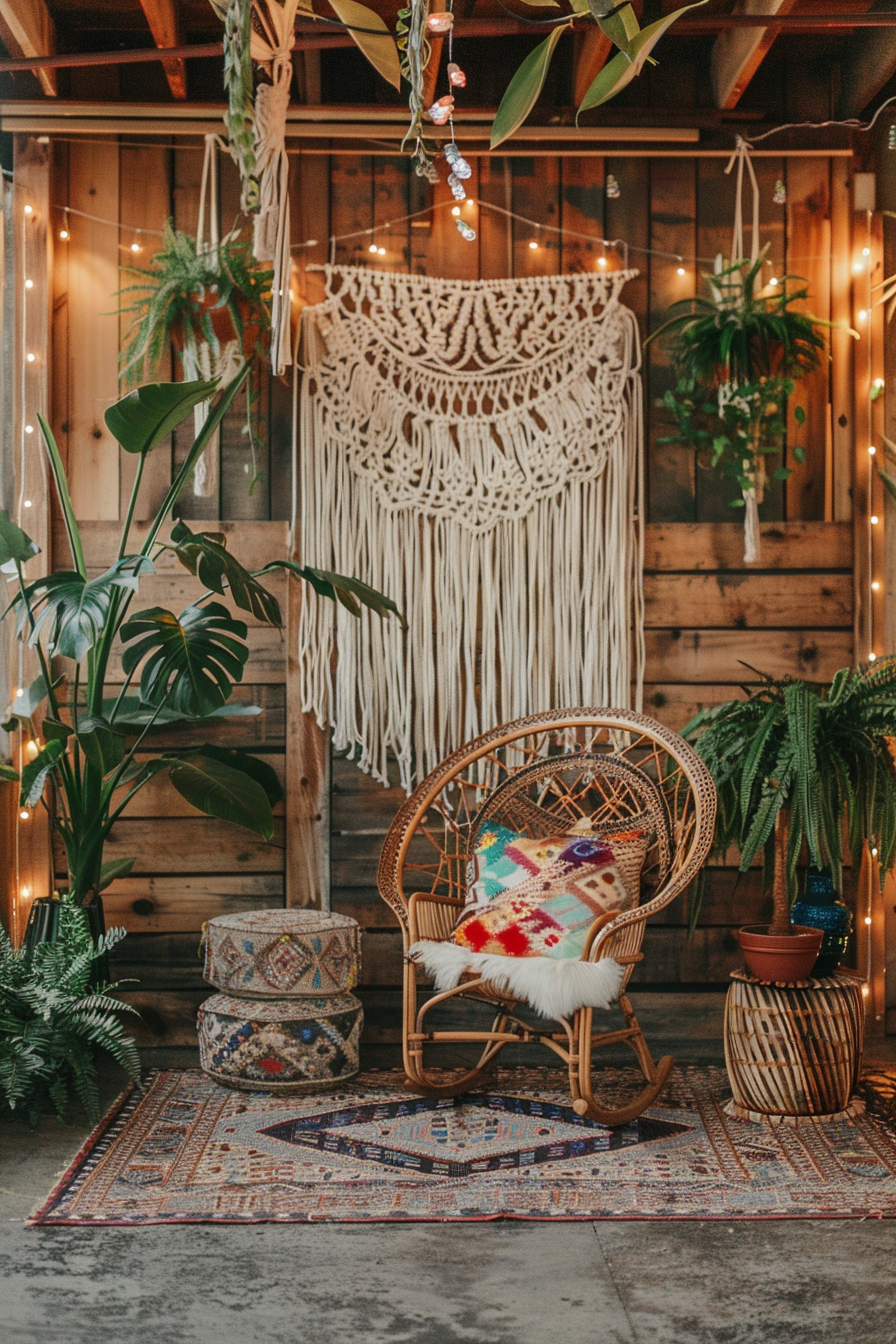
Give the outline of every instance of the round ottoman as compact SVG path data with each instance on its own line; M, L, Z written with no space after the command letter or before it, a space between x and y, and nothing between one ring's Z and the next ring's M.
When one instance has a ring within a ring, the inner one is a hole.
M323 1091L354 1076L359 1070L359 1043L363 1020L363 1007L353 995L346 993L329 997L255 1000L217 993L202 1004L197 1015L201 1069L224 1085L242 1090L282 1093Z
M243 912L217 917L208 922L205 949L204 978L218 989L254 998L283 998L298 995L326 996L350 990L357 983L360 967L360 930L356 922L347 916L315 910L279 909Z
M222 992L203 1002L197 1018L202 1070L221 1083L239 1089L286 1093L325 1090L354 1076L359 1070L359 1043L363 1020L362 1004L349 992L360 974L360 928L348 916L313 910L288 910L280 908L219 916L207 924L204 977Z

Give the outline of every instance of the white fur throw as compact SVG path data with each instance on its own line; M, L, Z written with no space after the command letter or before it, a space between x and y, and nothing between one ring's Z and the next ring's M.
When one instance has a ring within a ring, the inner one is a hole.
M474 952L448 942L418 941L409 950L410 957L420 963L434 979L437 992L453 989L466 971L473 971L483 976L497 988L528 1004L544 1017L555 1019L569 1017L580 1007L608 1008L619 997L625 969L609 958L594 962L546 957L516 957Z

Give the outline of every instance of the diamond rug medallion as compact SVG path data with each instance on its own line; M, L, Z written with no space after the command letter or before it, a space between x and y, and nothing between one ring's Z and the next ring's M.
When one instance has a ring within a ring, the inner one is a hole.
M453 1100L426 1098L408 1093L400 1073L367 1073L339 1092L296 1097L230 1091L196 1070L171 1070L152 1075L145 1090L124 1095L84 1146L56 1188L30 1221L32 1225L135 1225L188 1222L336 1221L437 1221L509 1217L535 1219L643 1218L896 1217L896 1132L893 1127L892 1079L878 1077L864 1084L867 1113L847 1120L775 1127L730 1119L721 1108L729 1090L723 1069L688 1067L675 1070L659 1104L625 1127L612 1130L575 1115L560 1074L533 1070L497 1070L487 1088ZM637 1088L633 1070L607 1069L600 1073L601 1095L617 1102Z

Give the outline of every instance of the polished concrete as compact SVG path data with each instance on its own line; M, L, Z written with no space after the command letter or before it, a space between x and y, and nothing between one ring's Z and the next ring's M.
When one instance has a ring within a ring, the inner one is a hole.
M495 1223L350 1226L150 1227L142 1229L22 1228L22 1218L49 1189L84 1137L86 1125L60 1126L48 1117L33 1133L20 1122L0 1121L0 1341L4 1344L402 1344L785 1344L816 1344L847 1334L859 1344L896 1343L896 1222ZM721 995L639 996L639 1013L658 1052L672 1048L682 1062L720 1062ZM869 1042L870 1061L896 1064L896 1040ZM188 1052L147 1053L147 1064L194 1063Z

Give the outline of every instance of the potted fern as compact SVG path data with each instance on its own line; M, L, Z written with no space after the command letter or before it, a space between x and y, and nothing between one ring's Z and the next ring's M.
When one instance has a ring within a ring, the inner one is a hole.
M804 847L815 869L830 868L835 892L842 889L844 822L854 863L867 843L877 851L881 874L887 874L896 857L896 775L888 743L896 734L896 658L889 657L860 668L839 670L829 685L761 676L761 686L744 700L733 700L700 712L683 730L713 774L719 798L716 844L720 850L734 844L740 848L740 871L746 872L757 855L763 854L765 890L772 889L773 911L771 925L741 929L739 939L751 971L763 980L800 980L810 973L820 946L821 931L791 926L790 909L797 893L797 873Z
M227 704L248 660L247 626L224 601L270 625L281 625L279 602L261 581L265 575L284 571L358 616L365 606L382 616L397 610L391 601L358 580L305 567L289 559L276 559L250 573L228 549L224 534L192 531L183 521L175 522L165 540L161 534L194 466L249 373L246 367L220 394L214 381L149 384L136 389L106 411L105 422L124 450L136 456L137 466L115 563L98 577L89 573L60 455L48 425L40 419L48 463L70 548L71 566L29 581L25 570L38 548L4 511L0 509L0 564L14 587L8 613L37 662L38 676L15 694L4 728L24 731L36 754L20 770L0 765L0 778L19 780L21 807L44 806L63 847L69 871L64 903L98 911L103 886L128 872L134 860L102 861L106 839L136 793L159 773L196 809L270 838L280 785L269 764L211 742L179 751L153 750L153 730L177 721L213 725L222 716L238 712ZM146 458L199 403L218 397L139 546L130 539L135 508ZM156 559L167 550L198 580L196 599L178 614L158 606L133 611L142 578L154 572ZM60 916L58 901L35 902L30 942L53 934ZM95 935L103 929L100 915L93 914Z
M677 433L663 441L687 444L706 454L709 464L735 481L741 493L731 506L745 509L745 563L758 560L758 511L768 479L768 460L783 451L787 427L786 406L796 382L820 364L825 348L821 321L793 308L808 298L805 286L788 287L795 277L785 276L773 286L763 287L761 277L768 250L766 246L754 262L737 261L704 277L710 296L698 296L673 305L664 323L647 340L661 339L671 351L677 382L662 400L675 421ZM791 470L781 464L773 472L775 479L787 479ZM798 445L792 449L795 461L805 462L805 451ZM793 408L798 425L806 420L802 407Z

